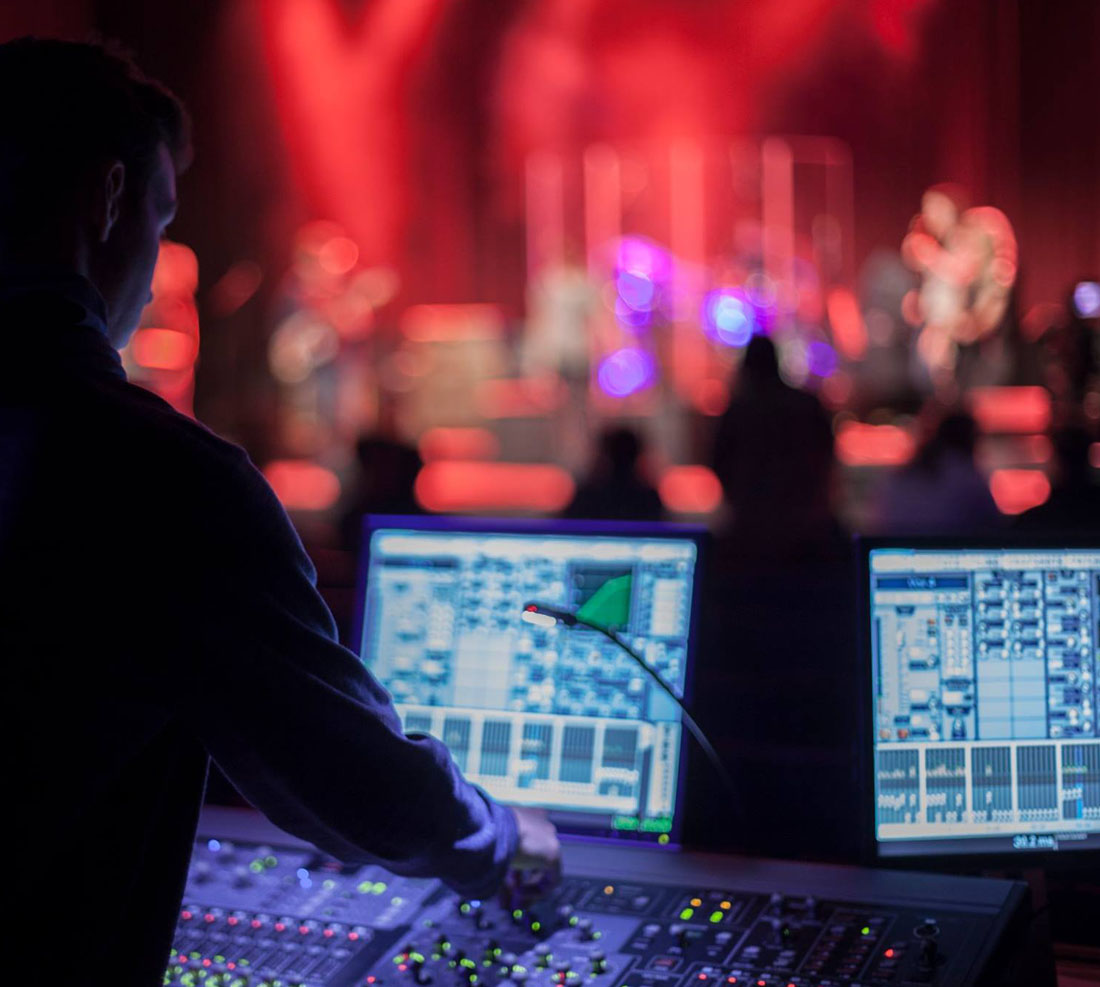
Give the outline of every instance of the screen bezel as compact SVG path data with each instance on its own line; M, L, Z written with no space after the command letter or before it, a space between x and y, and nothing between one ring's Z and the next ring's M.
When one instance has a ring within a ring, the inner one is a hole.
M980 850L976 844L980 837L959 838L961 848L956 851L945 847L934 852L882 854L876 826L875 726L872 682L873 666L871 623L871 553L881 549L958 551L967 550L1100 550L1100 539L1076 534L1058 535L1005 532L999 535L957 536L857 537L858 618L860 711L859 771L861 786L863 859L868 865L919 870L986 871L990 869L1022 870L1033 868L1052 870L1069 869L1100 862L1100 847L1056 850Z
M663 522L607 521L562 519L497 518L426 515L387 515L370 514L362 516L361 536L352 641L348 645L370 671L362 653L366 618L366 594L372 537L378 531L391 529L430 532L452 532L478 534L521 534L563 536L594 535L693 541L696 548L696 561L692 579L692 591L683 693L684 704L690 709L699 641L701 610L701 578L705 563L707 528L697 525ZM578 825L575 814L550 812L562 836L575 840L619 845L650 846L662 850L681 849L686 805L686 782L690 736L681 719L681 736L672 827L667 834L669 842L659 843L660 834Z

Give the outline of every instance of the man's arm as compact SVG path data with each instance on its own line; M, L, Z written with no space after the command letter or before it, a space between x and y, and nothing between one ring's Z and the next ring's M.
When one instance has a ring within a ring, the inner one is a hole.
M439 877L460 892L484 896L499 886L511 860L522 847L521 863L551 866L557 853L556 837L547 838L545 820L527 813L518 828L516 815L464 780L446 748L433 738L405 736L389 697L353 654L336 642L332 616L315 590L313 569L285 515L267 486L247 464L229 478L213 533L188 550L193 571L178 661L194 670L198 695L177 706L220 766L247 799L282 827L346 861L374 860L401 874Z

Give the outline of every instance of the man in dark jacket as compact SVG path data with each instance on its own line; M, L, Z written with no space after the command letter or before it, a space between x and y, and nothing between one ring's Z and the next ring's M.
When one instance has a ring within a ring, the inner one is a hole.
M160 237L175 212L175 175L188 159L187 124L180 103L124 60L97 46L25 39L0 45L0 646L6 672L7 815L18 826L7 883L19 904L6 935L46 970L37 982L146 985L160 983L180 898L210 755L248 798L276 823L346 861L377 861L403 874L436 876L468 895L490 894L512 866L554 867L559 851L553 826L539 813L502 807L464 780L444 746L426 737L406 737L384 690L337 641L332 617L314 588L314 571L282 508L244 453L126 380L117 351L132 335L149 292Z

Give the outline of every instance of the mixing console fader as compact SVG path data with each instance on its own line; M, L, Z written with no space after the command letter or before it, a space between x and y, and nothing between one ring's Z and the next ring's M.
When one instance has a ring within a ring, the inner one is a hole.
M192 987L699 987L855 987L859 985L947 985L994 982L1008 930L1024 908L1023 886L1006 882L767 862L590 845L566 847L566 877L553 893L537 902L464 900L434 881L399 878L376 866L345 867L287 838L258 833L254 821L221 820L197 842L165 984Z

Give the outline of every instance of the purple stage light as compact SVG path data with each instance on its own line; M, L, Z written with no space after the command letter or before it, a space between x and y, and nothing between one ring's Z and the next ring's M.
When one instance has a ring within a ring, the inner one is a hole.
M743 347L761 329L754 306L740 289L720 288L709 292L704 298L702 316L704 332L715 341L730 347Z
M617 278L623 273L643 277L658 286L670 279L672 268L672 258L667 250L649 239L637 236L624 236L619 240L616 256L615 270Z
M639 270L618 270L616 274L616 288L619 297L623 304L631 310L648 312L652 309L657 295L657 286L648 274Z
M1082 281L1075 286L1073 294L1074 305L1079 316L1083 318L1094 318L1100 315L1100 283L1093 281Z
M622 326L635 332L639 332L649 328L652 323L653 314L651 309L634 309L621 298L616 298L614 306L615 316Z
M643 389L651 384L656 374L656 367L652 356L644 350L632 347L627 347L611 353L600 362L597 372L597 381L602 391L612 397L626 397Z
M816 341L809 345L807 352L807 359L810 373L817 377L824 378L831 376L837 368L837 355L835 351L828 343Z

